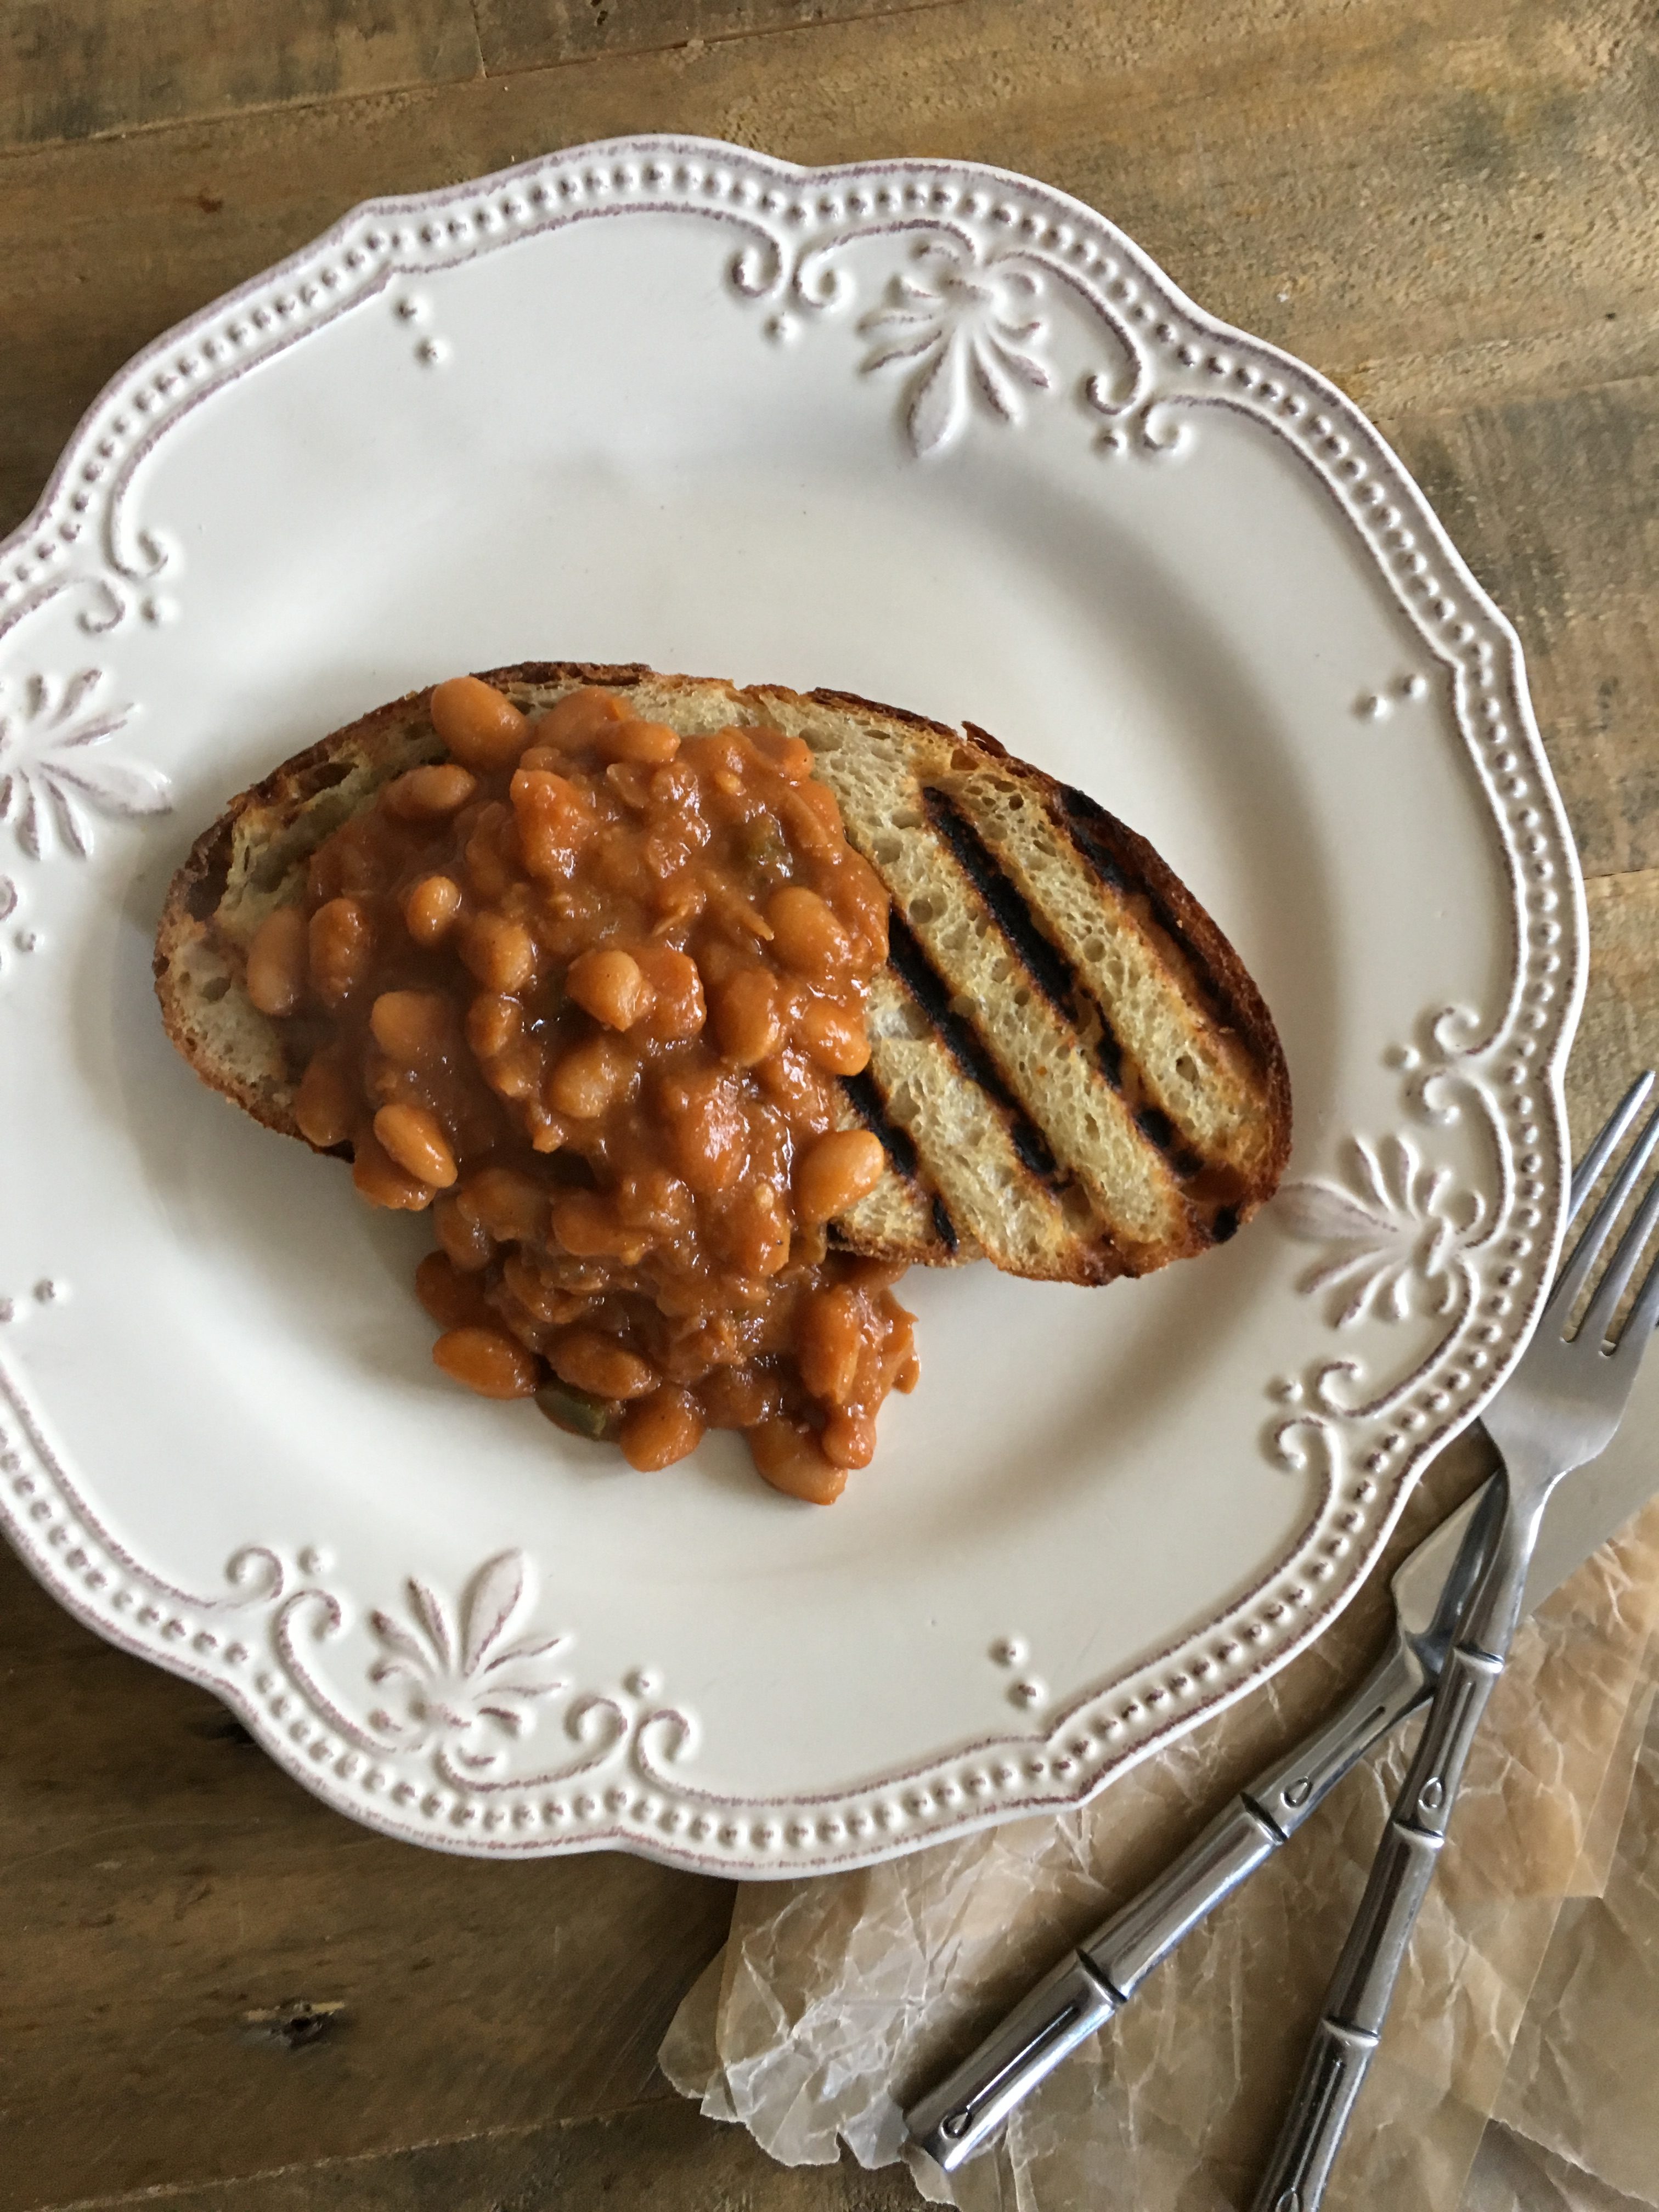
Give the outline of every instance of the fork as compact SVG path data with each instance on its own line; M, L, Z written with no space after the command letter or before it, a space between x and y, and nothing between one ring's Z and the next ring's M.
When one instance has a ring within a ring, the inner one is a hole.
M1194 1928L1292 1838L1369 1748L1429 1704L1505 1507L1504 1479L1496 1474L1403 1560L1393 1580L1394 1632L1367 1677L1304 1739L1254 1778L1162 1873L1085 1938L1022 1999L961 2063L912 2104L904 2116L912 2139L948 2173L982 2149L1018 2105L1082 2043L1101 2030ZM1638 1078L1574 1169L1568 1202L1568 1225L1576 1220L1655 1086L1651 1071Z
M1568 1328L1616 1221L1636 1189L1659 1137L1658 1112L1649 1120L1553 1286L1529 1346L1483 1419L1504 1463L1506 1513L1444 1665L1421 1740L1392 1811L1362 1901L1333 1978L1297 2088L1251 2212L1316 2212L1379 2037L1417 1918L1432 1878L1468 1753L1492 1689L1504 1669L1522 1609L1528 1572L1546 1504L1560 1477L1600 1455L1617 1428L1659 1315L1659 1261L1649 1270L1616 1340L1609 1340L1617 1309L1659 1218L1657 1177L1616 1249L1575 1332Z

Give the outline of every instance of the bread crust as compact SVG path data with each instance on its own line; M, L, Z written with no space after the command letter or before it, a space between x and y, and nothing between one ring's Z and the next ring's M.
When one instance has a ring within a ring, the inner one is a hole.
M288 1066L277 1027L253 1011L241 984L246 948L265 915L295 897L312 851L393 776L443 751L429 723L430 686L378 707L295 756L238 796L196 841L169 889L158 927L154 969L163 1022L169 1037L201 1079L271 1130L307 1143L293 1119L293 1097L301 1070ZM939 754L957 776L990 767L1039 796L1052 822L1091 866L1121 868L1191 973L1176 981L1237 1038L1255 1069L1268 1135L1231 1212L1243 1221L1273 1194L1289 1154L1291 1092L1281 1046L1261 994L1224 935L1151 843L1084 794L1012 756L989 733L970 724L959 731L913 712L826 687L804 694L771 684L743 689L726 680L659 674L643 665L523 661L478 673L507 695L557 694L586 684L648 696L652 717L713 728L725 722L842 714L940 768ZM1002 1251L951 1223L936 1199L926 1226L915 1210L875 1207L862 1228L837 1224L844 1244L875 1257L949 1265L986 1250L1010 1272L1088 1285L1162 1264L1214 1240L1194 1227L1144 1249L1098 1233L1091 1240L1056 1238L1036 1255L1005 1238Z

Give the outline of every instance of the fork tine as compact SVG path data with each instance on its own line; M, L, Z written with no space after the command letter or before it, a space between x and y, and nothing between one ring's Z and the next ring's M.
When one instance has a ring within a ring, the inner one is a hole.
M1587 1310L1579 1334L1589 1336L1592 1343L1599 1342L1607 1334L1617 1304L1659 1219L1659 1179L1656 1179L1642 1206L1625 1233Z
M1559 1277L1545 1309L1544 1318L1559 1320L1568 1313L1584 1288L1602 1248L1659 1139L1659 1113L1655 1113L1639 1134L1618 1176L1601 1203Z
M1633 1082L1619 1105L1579 1162L1572 1176L1567 1219L1569 1225L1580 1212L1604 1166L1623 1137L1653 1086L1656 1076L1651 1069L1640 1074Z

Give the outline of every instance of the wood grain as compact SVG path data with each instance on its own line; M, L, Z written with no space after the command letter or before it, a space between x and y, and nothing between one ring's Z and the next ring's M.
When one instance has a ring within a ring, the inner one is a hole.
M82 140L100 133L246 108L466 77L483 72L483 58L469 0L265 0L250 7L245 0L13 0L0 16L0 148L58 139Z
M0 149L291 105L627 53L690 47L772 30L955 3L955 0L263 0L255 7L241 0L14 0L0 18Z
M1634 1075L1643 1068L1659 1068L1659 869L1594 882L1586 888L1592 959L1585 1002L1569 1072L1568 1106L1575 1150L1582 1150L1611 1112Z
M812 163L907 152L967 156L1045 176L1115 218L1206 306L1311 361L1352 391L1395 444L1525 642L1537 711L1590 876L1590 994L1567 1089L1580 1142L1659 1036L1659 239L1651 215L1659 62L1641 0L1214 0L1107 9L1090 0L18 0L0 31L0 527L22 516L98 386L155 332L307 240L361 198L453 182L559 144L645 129L710 133ZM662 2023L725 1929L726 1890L617 1856L497 1868L398 1847L326 1812L259 1755L213 1700L98 1644L0 1554L0 2212L33 2212L159 2189L168 2212L473 2212L659 2205L686 2212L885 2212L914 2200L908 2179L842 2168L787 2173L667 2095L651 2059ZM1377 1620L1378 1583L1302 1667L1310 1699ZM1472 1438L1413 1503L1400 1544L1485 1464Z
M1644 709L1654 691L1655 378L1659 376L1659 243L1645 182L1658 107L1652 55L1628 6L1584 7L1566 18L1549 0L1382 0L1363 10L1310 4L1294 16L1243 3L1203 14L1167 1L1130 15L1069 0L1034 10L999 0L959 0L909 13L322 103L15 154L4 163L0 240L10 341L0 362L0 514L20 515L97 386L156 331L307 240L361 198L456 180L556 145L651 126L729 137L811 162L902 149L986 158L1043 174L1119 219L1206 306L1299 353L1355 392L1423 476L1474 566L1522 629L1552 755L1591 874L1655 863L1659 726Z
M235 2181L166 2191L161 2212L915 2212L920 2198L902 2167L868 2174L846 2155L837 2166L786 2169L773 2164L744 2130L702 2120L691 2106L672 2097L616 2116L520 2130L499 2130L364 2158L306 2163ZM96 2212L157 2205L149 2192L98 2199ZM64 2212L95 2212L84 2205Z
M695 52L709 42L780 29L855 21L926 7L956 4L957 0L476 0L475 12L485 67L492 75L594 57L690 46Z

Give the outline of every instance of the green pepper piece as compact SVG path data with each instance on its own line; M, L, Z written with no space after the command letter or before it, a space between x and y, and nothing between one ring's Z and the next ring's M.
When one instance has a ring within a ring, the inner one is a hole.
M621 1409L617 1402L580 1389L553 1378L542 1385L536 1393L536 1403L544 1417L564 1431L598 1442L614 1442L620 1431Z
M787 872L791 864L791 852L780 824L772 815L763 813L741 826L735 841L740 856L760 872Z

